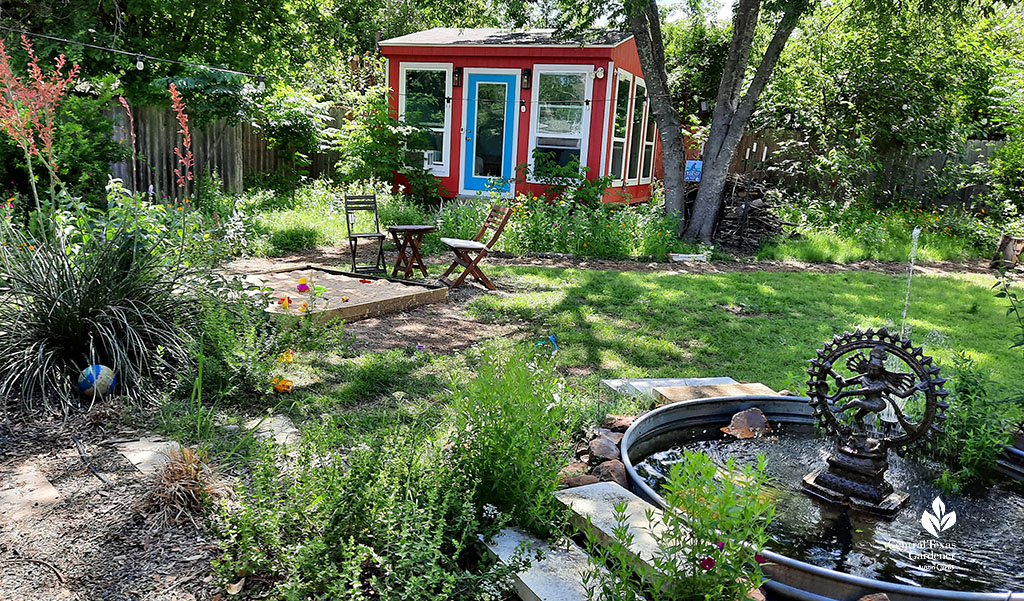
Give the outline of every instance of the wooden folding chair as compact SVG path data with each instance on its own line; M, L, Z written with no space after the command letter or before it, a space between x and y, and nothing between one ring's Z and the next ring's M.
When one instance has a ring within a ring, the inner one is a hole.
M479 231L472 240L467 240L441 237L441 242L447 245L455 254L456 258L447 270L439 279L451 289L460 286L467 276L471 275L491 291L497 289L494 285L481 270L479 266L480 260L487 255L489 251L499 238L512 213L511 209L498 205L494 205ZM464 270L456 280L452 281L447 278L456 268L462 266ZM494 231L487 243L481 241L489 230Z
M386 237L380 230L377 203L375 195L345 195L344 200L344 208L346 215L346 223L352 259L352 272L357 273L386 273L387 269L383 251L383 243ZM357 248L359 240L365 240L376 241L378 246L375 264L357 265ZM374 231L364 232L352 232L356 222L356 216L357 212L369 212L373 214Z

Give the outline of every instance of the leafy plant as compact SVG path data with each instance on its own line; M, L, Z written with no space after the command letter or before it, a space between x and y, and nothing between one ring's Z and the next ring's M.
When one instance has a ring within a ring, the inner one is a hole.
M1022 417L1020 408L1010 401L1001 398L989 375L976 367L973 361L962 352L958 352L953 360L949 401L950 405L942 433L931 445L933 454L949 466L935 483L949 493L957 493L965 487L985 480L1002 454L1004 446L1011 443L1010 429Z
M1015 323L1012 348L1024 347L1024 300L1021 299L1018 293L1013 287L1014 279L1010 271L1004 269L999 272L999 278L993 288L997 289L996 298L1005 298L1008 305L1006 315L1014 319Z
M251 483L238 494L236 507L223 509L218 527L225 553L216 564L223 577L233 583L240 572L252 574L285 599L331 598L398 600L466 600L479 598L486 590L502 589L501 581L523 564L496 565L479 554L477 535L500 528L500 522L487 524L472 499L480 483L445 459L445 452L424 427L388 427L352 445L333 422L313 426L289 471L283 471L272 461L256 463Z
M550 358L539 355L531 358L524 352L496 352L490 349L484 354L476 377L468 382L455 385L454 399L449 408L453 416L453 451L455 460L465 472L482 483L472 500L480 505L491 504L508 513L516 524L549 536L560 523L561 512L553 494L558 485L558 471L566 461L557 450L569 447L568 437L573 430L574 414L564 395L564 385L552 369Z
M0 397L18 400L26 410L41 404L42 408L67 410L73 405L79 372L89 365L100 364L110 367L118 378L117 393L138 399L149 396L160 382L174 381L178 369L190 367L193 348L192 332L198 331L197 306L188 293L184 272L124 224L117 228L85 232L81 244L70 249L58 244L43 244L0 222L0 295L5 299L0 308Z
M588 586L588 598L623 600L645 597L654 600L699 599L710 601L734 601L748 598L748 594L765 582L760 566L765 560L759 553L769 540L766 530L774 515L774 507L762 492L768 477L764 474L765 460L760 456L758 466L739 467L731 460L724 466L719 466L703 453L686 452L684 461L674 465L662 492L668 506L659 523L649 514L650 527L658 547L648 569L637 565L628 550L632 537L623 505L616 507L617 523L610 546L601 547L593 534L587 534L593 561L606 563L614 569L607 575L591 574Z

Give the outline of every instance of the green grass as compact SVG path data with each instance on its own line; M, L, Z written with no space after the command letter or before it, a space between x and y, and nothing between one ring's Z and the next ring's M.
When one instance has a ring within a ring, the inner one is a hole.
M850 263L864 260L905 261L909 258L911 243L909 236L883 240L881 244L870 244L861 239L839 235L823 231L810 230L803 233L801 237L763 245L756 254L757 259L796 260L815 263ZM921 235L916 259L924 261L944 261L987 256L992 254L981 250L962 239L925 232Z
M899 330L906 284L905 278L867 272L821 273L733 273L705 275L598 271L491 266L488 274L513 279L522 293L480 296L470 304L473 315L483 319L523 319L533 324L533 335L539 340L555 333L560 349L560 365L581 368L601 377L673 377L728 376L744 381L759 381L777 389L804 385L805 363L824 342L846 329L887 326ZM942 363L950 363L954 349L963 349L982 369L991 370L998 383L1017 389L1024 387L1017 376L1021 353L1010 349L1012 325L1005 315L1005 305L990 291L991 279L980 276L918 277L914 280L908 318L913 340Z

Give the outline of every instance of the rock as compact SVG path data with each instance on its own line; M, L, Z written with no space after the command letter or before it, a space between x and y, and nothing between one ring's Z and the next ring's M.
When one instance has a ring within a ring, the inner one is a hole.
M155 474L168 462L171 452L180 449L178 442L155 439L141 439L141 440L122 443L116 445L120 453L126 457L138 470L147 475Z
M573 476L566 478L560 480L561 488L573 488L593 484L600 482L599 478L591 474L580 474L582 475Z
M750 591L747 595L747 599L751 601L766 601L767 597L766 596L761 588L757 588Z
M589 434L591 438L600 436L611 433L611 430L603 427L592 427Z
M602 425L605 428L612 432L623 433L628 429L634 420L634 416L618 415L608 415Z
M59 493L46 478L37 466L29 460L14 468L13 473L7 472L0 475L0 520L5 524L12 523L40 512L59 501Z
M765 416L761 410L755 407L738 413L733 416L728 427L720 428L723 432L741 439L758 437L771 432L771 428Z
M616 442L604 435L596 438L589 443L588 451L590 456L590 463L593 464L616 459L620 456L619 449Z
M798 396L797 394L787 389L784 389L778 393L781 396Z
M1018 432L1014 434L1014 441L1016 449L1024 450L1024 432Z
M562 468L559 472L559 478L561 482L568 478L581 475L587 473L589 467L587 463L577 462L573 462Z
M615 444L619 445L623 437L623 433L611 432L603 436L605 436Z
M883 593L874 593L862 597L857 601L890 601L888 596Z
M618 460L612 460L600 464L594 468L592 475L602 481L610 481L628 489L628 480L624 464Z

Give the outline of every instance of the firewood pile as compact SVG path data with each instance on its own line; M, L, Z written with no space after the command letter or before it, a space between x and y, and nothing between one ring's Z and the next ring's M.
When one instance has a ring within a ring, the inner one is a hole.
M766 194L767 189L764 183L738 174L732 174L727 183L724 194L723 204L715 234L715 240L721 244L742 250L755 250L763 239L772 237L781 232L783 221L772 212L770 201Z

